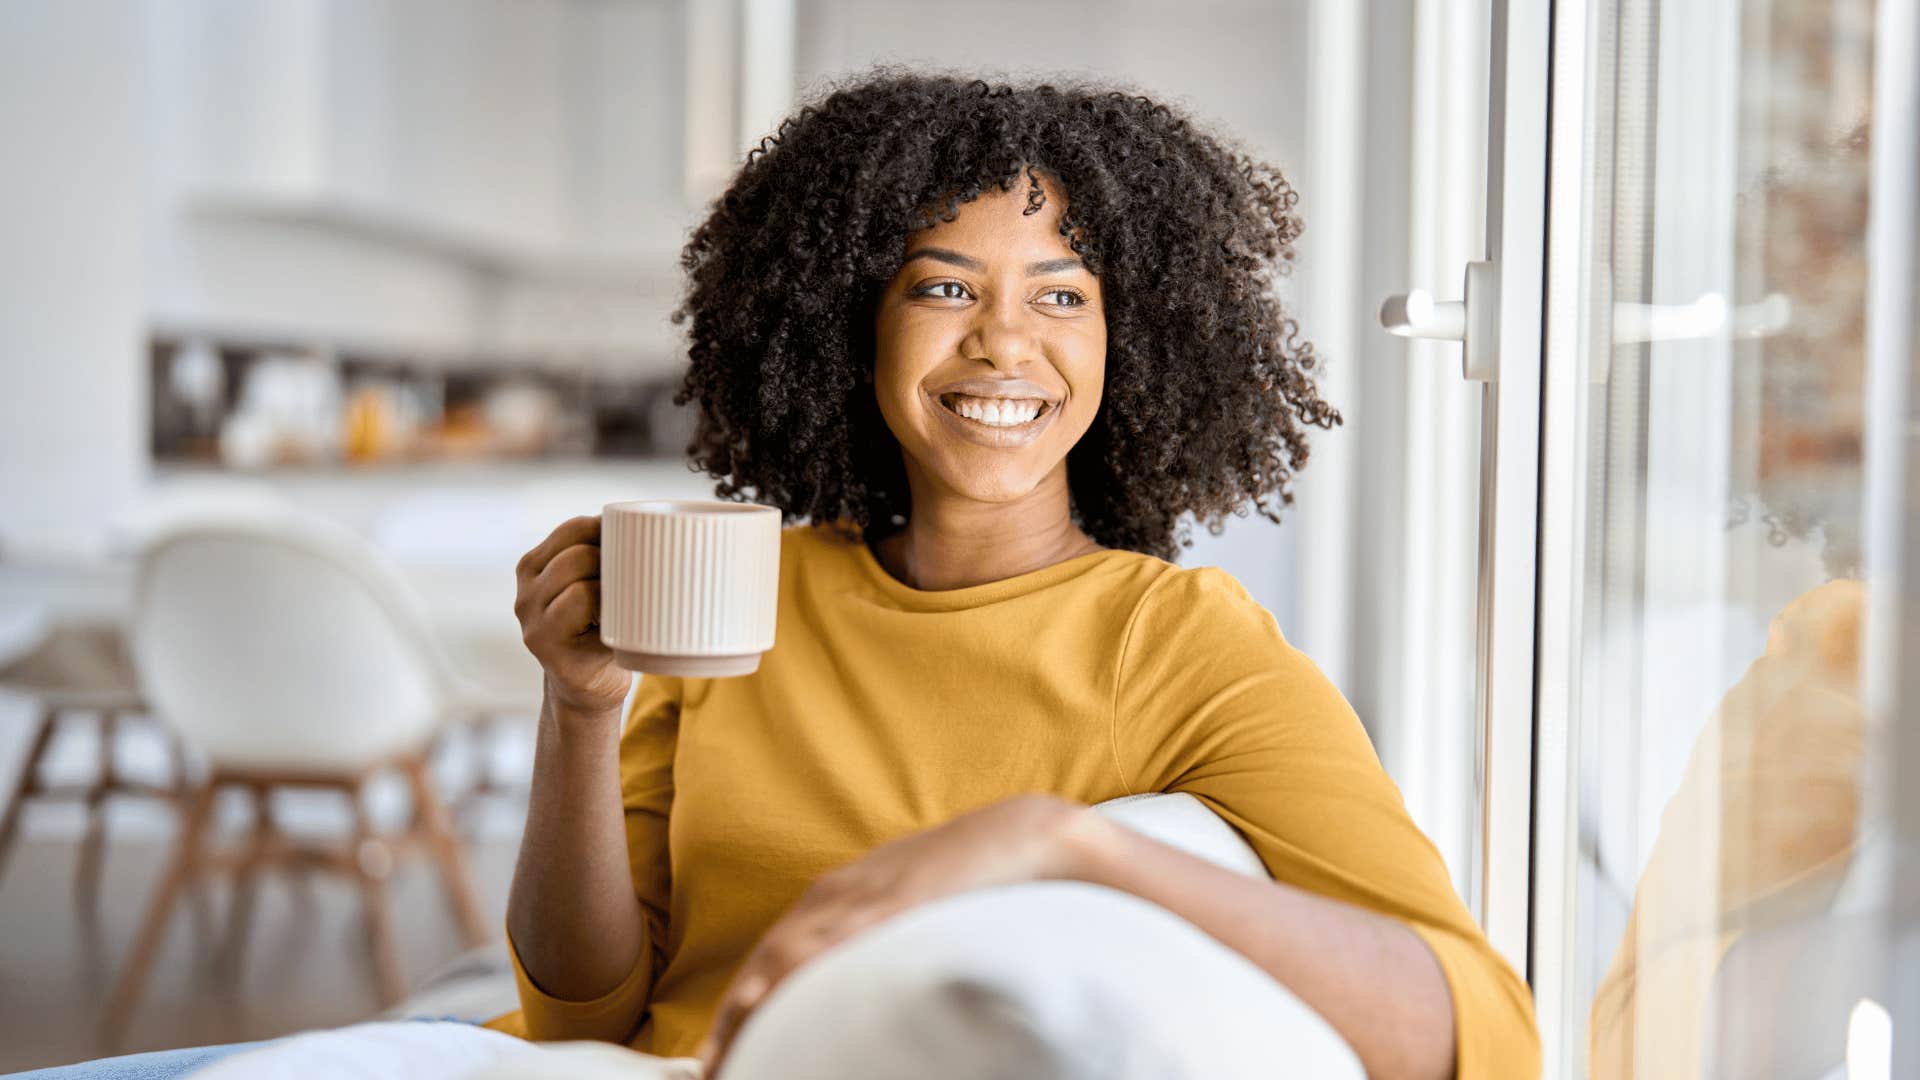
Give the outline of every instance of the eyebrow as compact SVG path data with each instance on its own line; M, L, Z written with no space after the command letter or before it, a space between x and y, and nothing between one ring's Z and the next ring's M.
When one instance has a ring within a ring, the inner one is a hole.
M985 267L982 262L964 254L948 249L930 246L920 248L906 256L902 264L923 257L947 263L977 272L983 271ZM1086 270L1085 264L1077 257L1067 257L1029 263L1025 270L1029 276L1077 269Z

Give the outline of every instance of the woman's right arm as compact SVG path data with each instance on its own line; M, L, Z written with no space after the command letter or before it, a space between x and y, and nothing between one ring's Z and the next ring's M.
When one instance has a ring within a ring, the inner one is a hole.
M507 905L507 930L524 973L548 996L566 1001L589 1001L603 997L631 977L650 945L630 874L618 764L622 704L632 677L616 665L598 635L600 518L582 517L568 520L522 558L517 568L516 610L525 643L545 672L528 815Z

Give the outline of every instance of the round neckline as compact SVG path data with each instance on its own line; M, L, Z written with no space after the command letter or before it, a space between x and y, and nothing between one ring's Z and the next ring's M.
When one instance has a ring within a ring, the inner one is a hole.
M1022 595L1079 576L1105 557L1125 553L1124 549L1106 548L1073 556L1037 569L997 580L952 589L922 590L899 581L882 565L864 535L854 542L856 558L865 574L890 597L921 607L952 609L979 605Z

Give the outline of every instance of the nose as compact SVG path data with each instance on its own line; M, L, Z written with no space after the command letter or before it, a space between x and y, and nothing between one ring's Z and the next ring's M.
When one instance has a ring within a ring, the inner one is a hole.
M1030 361L1038 361L1044 353L1022 302L1016 295L1008 294L992 302L976 305L966 337L960 342L966 359L985 359L998 369L1013 370Z

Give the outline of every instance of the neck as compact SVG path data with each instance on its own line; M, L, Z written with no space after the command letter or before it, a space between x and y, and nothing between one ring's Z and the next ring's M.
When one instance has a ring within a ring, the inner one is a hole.
M908 462L912 510L905 527L876 544L876 555L888 572L911 587L923 590L948 590L992 582L1041 569L1100 547L1072 522L1064 461L1030 492L1006 502L983 502L940 490Z

